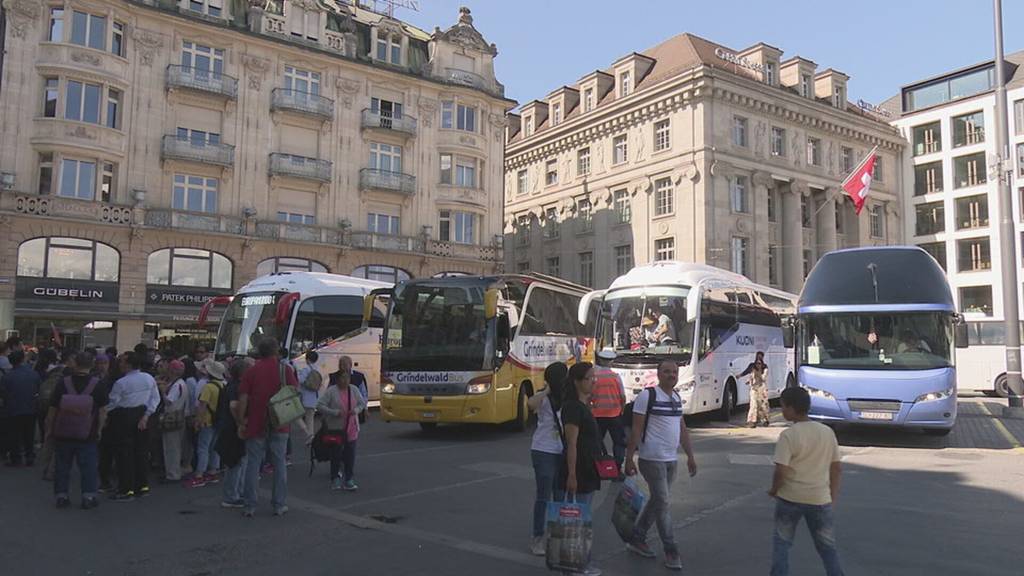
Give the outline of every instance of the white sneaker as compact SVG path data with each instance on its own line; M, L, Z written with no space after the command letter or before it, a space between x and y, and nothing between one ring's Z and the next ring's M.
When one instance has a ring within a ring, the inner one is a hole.
M531 542L530 549L531 553L536 556L546 556L546 545L545 538L542 536L539 537L534 537Z

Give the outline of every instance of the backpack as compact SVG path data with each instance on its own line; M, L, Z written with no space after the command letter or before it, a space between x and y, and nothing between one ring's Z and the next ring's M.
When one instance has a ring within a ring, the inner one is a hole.
M41 383L38 392L36 400L37 404L37 409L40 414L44 414L48 411L53 394L59 384L64 378L62 370L53 368L46 376Z
M91 377L87 386L81 393L75 391L71 377L65 377L63 381L65 393L61 396L54 423L54 435L57 439L68 440L86 440L90 435L93 424L93 416L94 400L92 394L99 382L98 377Z
M301 384L303 388L309 391L318 392L322 385L323 380L322 375L316 368L312 368L310 372Z

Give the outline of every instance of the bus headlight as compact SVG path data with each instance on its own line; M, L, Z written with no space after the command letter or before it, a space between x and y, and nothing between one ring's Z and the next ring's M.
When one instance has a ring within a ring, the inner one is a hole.
M695 378L691 378L679 383L676 387L677 392L686 393L692 392L695 386Z
M806 389L810 396L825 399L831 400L835 400L835 397L829 392L825 390L818 389L808 386L802 386Z
M918 397L914 402L924 402L942 400L951 397L955 393L955 389L950 389L924 394Z
M470 381L467 385L466 390L466 394L476 395L485 393L490 390L492 377L489 374L488 376L476 378Z
M396 385L392 382L389 381L382 383L381 390L381 394L393 394L396 390Z

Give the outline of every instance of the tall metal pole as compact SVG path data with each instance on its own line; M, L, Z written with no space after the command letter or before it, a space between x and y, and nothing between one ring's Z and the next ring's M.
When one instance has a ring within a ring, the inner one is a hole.
M993 169L997 174L999 198L999 223L1004 320L1006 328L1005 350L1007 384L1010 392L1009 407L1024 407L1024 384L1021 377L1021 342L1018 297L1019 290L1017 270L1018 266L1010 180L1010 163L1006 82L1004 64L1002 13L1001 0L994 0L994 16L996 97L996 131L997 158Z

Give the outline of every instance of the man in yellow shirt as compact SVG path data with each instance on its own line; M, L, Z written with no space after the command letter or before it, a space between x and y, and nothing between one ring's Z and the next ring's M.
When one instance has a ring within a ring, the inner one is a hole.
M786 576L789 572L788 556L800 518L805 519L816 549L822 560L828 576L842 576L834 533L834 522L832 506L838 494L841 472L839 447L834 432L823 424L811 421L808 417L811 402L808 392L802 388L787 388L781 395L783 417L794 424L780 434L774 454L775 470L770 495L776 499L775 522L771 576Z

